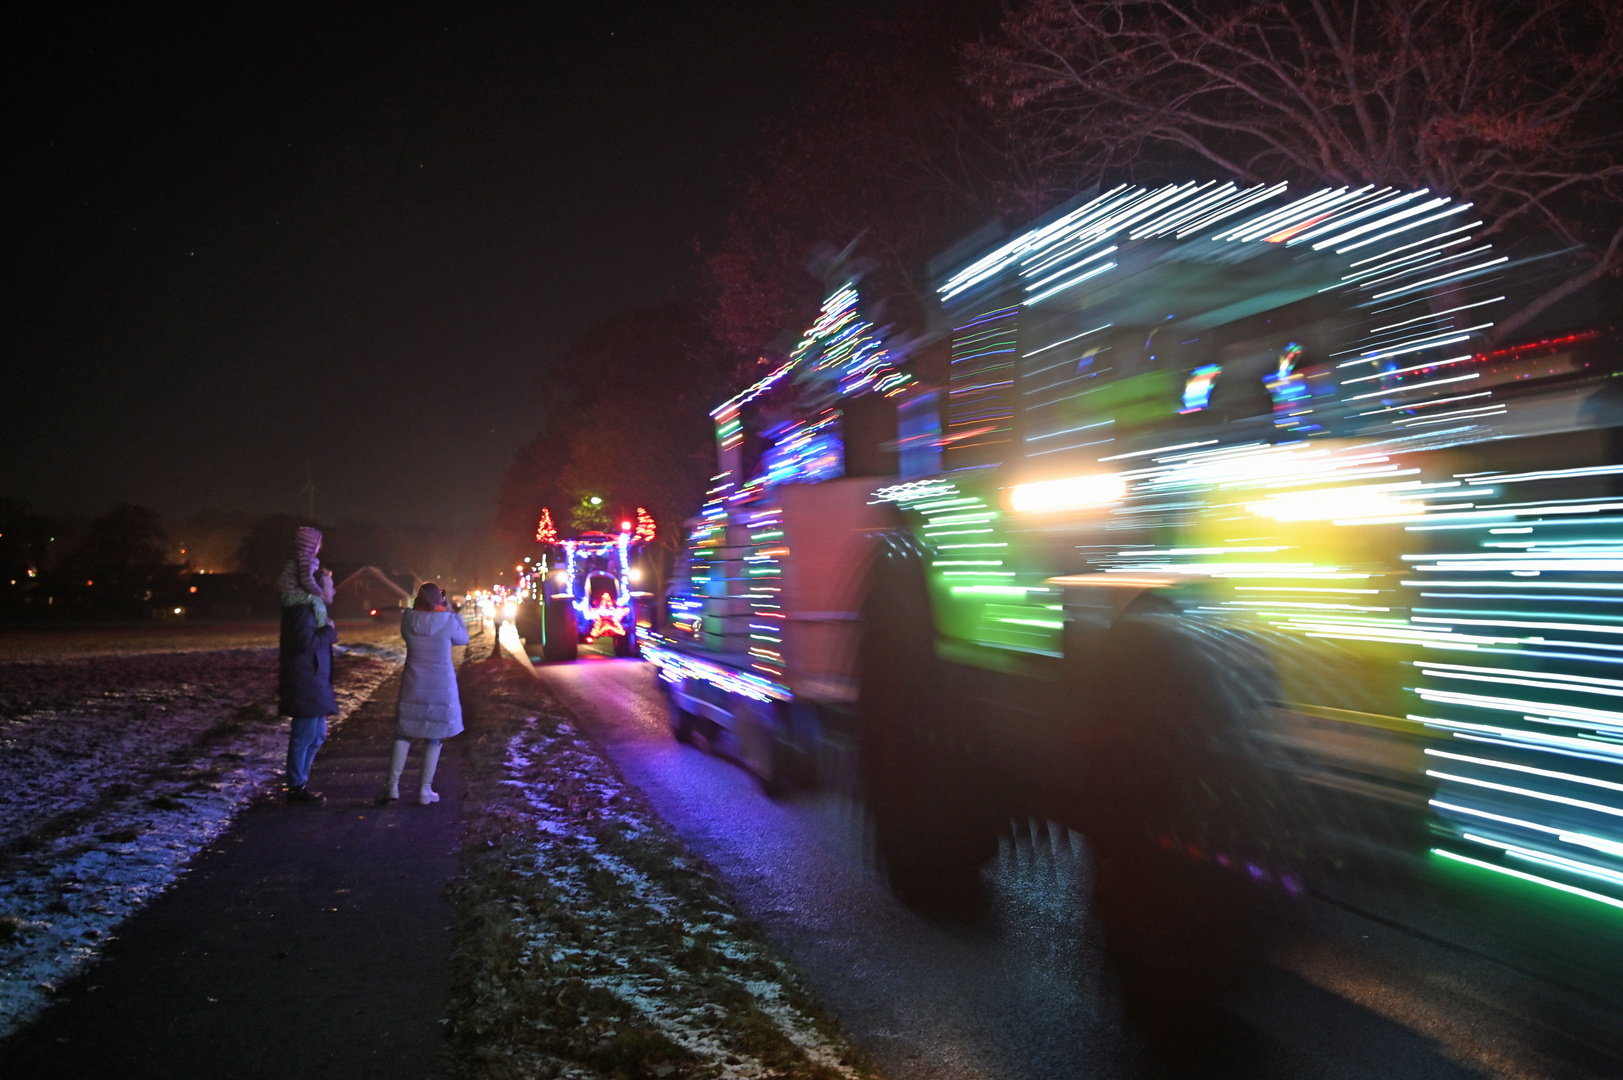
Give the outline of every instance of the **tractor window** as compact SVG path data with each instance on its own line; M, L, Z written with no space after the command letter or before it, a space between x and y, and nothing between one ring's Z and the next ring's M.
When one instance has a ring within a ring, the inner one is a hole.
M877 394L868 394L844 401L842 408L844 447L844 475L860 477L894 477L898 470L896 443L898 432L897 408L894 400Z
M941 472L941 440L940 395L935 391L911 394L899 405L898 413L899 477L904 480L935 475Z

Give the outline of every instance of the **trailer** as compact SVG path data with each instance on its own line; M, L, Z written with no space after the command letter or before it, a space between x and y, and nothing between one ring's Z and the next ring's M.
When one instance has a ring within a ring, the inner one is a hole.
M768 790L815 782L819 750L851 729L862 592L871 533L890 521L890 510L871 499L875 483L894 476L898 454L895 399L914 382L899 368L904 358L863 314L856 280L844 280L833 291L785 364L711 412L716 424L719 471L705 507L691 523L686 544L666 591L661 631L644 637L643 655L658 667L671 696L674 731L684 741L698 733L745 764Z

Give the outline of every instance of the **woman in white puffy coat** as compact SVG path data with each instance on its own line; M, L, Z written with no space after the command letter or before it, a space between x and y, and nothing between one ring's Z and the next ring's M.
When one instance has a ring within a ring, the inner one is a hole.
M441 751L441 740L458 735L463 729L452 648L469 644L467 627L460 614L449 609L444 592L431 582L422 585L411 609L403 613L401 633L408 647L396 712L396 735L386 785L377 798L379 805L399 799L399 783L413 739L424 741L418 802L425 807L440 800L431 787Z

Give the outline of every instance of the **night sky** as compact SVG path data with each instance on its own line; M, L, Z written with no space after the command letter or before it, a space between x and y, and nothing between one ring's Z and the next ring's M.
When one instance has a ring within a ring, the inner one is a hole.
M39 4L11 13L5 35L4 281L0 304L7 404L0 434L0 490L48 512L99 513L116 501L138 501L173 516L200 509L295 512L311 459L318 517L470 524L488 520L502 467L534 429L533 392L552 357L590 324L620 308L694 295L697 243L713 241L761 149L763 128L803 106L817 41L837 41L865 5L819 0L791 5L527 5L477 21L420 8L386 14L216 4L184 18L168 9L125 7L108 16Z

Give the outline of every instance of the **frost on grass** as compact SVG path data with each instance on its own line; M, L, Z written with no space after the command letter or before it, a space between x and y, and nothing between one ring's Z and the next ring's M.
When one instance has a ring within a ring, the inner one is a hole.
M800 979L738 912L716 879L694 858L520 666L478 671L470 698L478 702L482 735L473 748L477 767L468 805L484 807L470 818L466 874L456 892L465 916L456 959L457 983L450 1022L464 1078L829 1078L873 1075L841 1033L808 999Z
M119 924L179 878L194 855L225 831L239 809L279 776L286 758L287 726L275 713L277 650L262 648L0 664L0 1035L11 1032L37 1014L59 987L96 957ZM399 666L404 651L371 645L340 656L334 680L342 718L360 704Z

